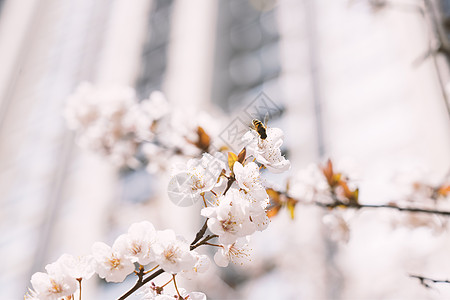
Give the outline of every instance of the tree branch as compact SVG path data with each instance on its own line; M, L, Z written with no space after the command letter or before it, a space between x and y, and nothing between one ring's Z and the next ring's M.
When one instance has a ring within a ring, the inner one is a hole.
M342 207L359 209L364 208L383 208L394 209L399 211L416 212L420 213L437 214L446 216L450 216L450 211L444 211L431 209L427 209L408 207L400 207L392 204L372 205L368 204L350 203L345 203L340 201L336 201L332 203L324 203L315 201L314 204L321 207L330 208Z
M426 282L439 283L445 283L449 284L450 282L449 280L439 280L422 276L420 275L414 275L410 274L409 277L418 279L423 286L427 288L431 288L431 286Z
M197 233L192 243L190 245L192 249L192 245L193 245L199 241L204 235L207 229L207 225L208 217L205 221L205 222L202 227Z
M236 180L233 174L231 177L229 177L226 188L223 193L224 196L231 187L233 183Z

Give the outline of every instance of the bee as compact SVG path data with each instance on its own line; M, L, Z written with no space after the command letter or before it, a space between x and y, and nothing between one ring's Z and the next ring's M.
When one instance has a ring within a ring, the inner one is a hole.
M268 116L266 114L266 117L264 119L264 123L257 119L254 119L252 120L253 128L259 135L262 140L266 139L267 137L267 133L266 131L267 127L266 125Z

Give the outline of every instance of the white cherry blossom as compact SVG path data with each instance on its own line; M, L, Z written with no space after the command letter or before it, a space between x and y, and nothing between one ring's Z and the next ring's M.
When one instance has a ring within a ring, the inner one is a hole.
M34 290L30 289L28 289L28 291L24 296L24 300L39 300L38 295Z
M76 291L78 286L78 282L72 277L65 273L59 264L54 263L46 267L48 273L39 272L35 273L31 278L31 283L35 293L35 294L31 296L41 300L56 300L62 297L72 295Z
M209 218L207 224L212 233L219 235L219 242L223 244L230 244L235 242L240 237L252 234L255 230L255 224L251 223L250 216L249 203L244 199L239 191L232 188L227 193L227 194L219 198L219 205L215 207L209 207L202 209L201 214Z
M110 247L102 242L96 242L92 247L93 256L95 261L94 266L96 273L102 278L109 282L121 282L131 273L135 270L135 266L131 260L115 249Z
M242 138L243 141L247 143L246 147L248 155L254 156L257 161L262 164L270 171L273 173L281 173L290 169L290 161L285 159L285 157L281 155L281 151L280 148L283 142L284 135L281 129L275 128L267 128L266 132L268 137L265 139L261 139L259 135L253 130L246 133Z
M154 227L151 223L147 221L131 224L127 234L122 235L117 238L114 244L115 249L124 256L129 259L133 262L137 262L142 265L146 265L154 261L155 257L153 250L153 246L156 241L156 231Z
M309 164L306 168L299 171L295 173L290 182L289 194L295 198L307 202L321 201L326 203L331 201L331 197L330 190L329 186L322 172L319 168L317 164Z
M92 277L95 272L93 267L94 261L92 255L75 256L68 254L64 254L53 264L59 264L63 271L67 274L73 278L78 279L84 279L86 280Z
M207 271L210 265L210 261L207 255L200 255L192 251L194 254L196 259L196 262L193 268L186 270L184 270L178 274L188 279L192 279L193 278L199 273L203 273Z
M236 264L242 265L250 259L249 250L248 245L246 239L240 239L232 244L228 245L224 245L218 250L214 256L214 260L218 266L223 267L227 267L230 261Z
M168 195L174 203L180 203L186 199L184 198L190 198L192 203L194 203L202 198L202 195L209 191L219 184L218 179L223 169L226 169L225 158L222 153L217 153L213 156L207 153L204 153L201 159L192 159L188 161L186 167L176 173L169 184L168 191Z
M157 241L158 241L155 245L156 263L161 266L164 271L174 274L179 272L183 270L188 270L193 268L196 262L196 258L194 254L190 250L190 245L184 240L180 237L176 236L173 230L167 229L169 230L157 231Z

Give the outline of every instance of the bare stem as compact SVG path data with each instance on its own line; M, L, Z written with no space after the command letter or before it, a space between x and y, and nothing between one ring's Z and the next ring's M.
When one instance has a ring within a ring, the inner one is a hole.
M207 229L207 225L208 217L205 221L205 222L202 227L197 233L192 243L191 242L191 247L201 239L204 235Z
M417 278L423 286L427 288L431 288L430 284L427 282L438 283L444 283L449 284L450 282L449 280L439 280L422 276L420 275L414 275L410 274L409 277L413 278Z
M81 291L82 293L82 286L81 284L82 278L77 278L77 279L79 283L79 300L83 299L82 298Z
M335 201L337 202L329 203L315 202L316 205L322 207L331 208L342 207L359 209L364 208L383 208L394 209L400 211L413 212L433 214L437 214L446 216L450 216L450 211L444 211L431 209L427 209L408 207L400 207L392 204L372 205L368 204L348 203L344 203L340 201Z
M230 189L233 183L236 179L235 179L234 175L230 177L229 177L226 188L223 193L223 195L225 195L229 189Z
M176 275L174 273L173 276L173 280L175 288L179 297L179 299L183 300L185 299L181 296L177 287L176 278L175 280Z

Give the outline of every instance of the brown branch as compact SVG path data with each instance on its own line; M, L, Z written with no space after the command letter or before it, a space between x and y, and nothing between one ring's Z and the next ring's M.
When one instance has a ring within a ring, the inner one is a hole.
M224 196L227 192L229 190L236 179L235 178L233 174L231 177L229 177L225 191L224 190L223 194Z
M218 235L209 235L207 236L202 240L196 244L194 246L192 243L190 249L191 251L202 245L208 245L208 243L207 242L212 239L218 237Z
M422 213L437 214L446 216L450 216L450 211L443 211L439 210L427 209L408 207L400 207L392 204L372 205L368 204L350 203L345 203L338 201L331 203L324 203L315 201L314 204L321 207L330 208L342 207L358 209L367 208L383 208L394 209L400 211L415 212Z
M418 279L423 286L427 288L431 288L430 284L426 282L437 283L444 283L449 284L450 282L449 280L439 280L422 276L420 275L414 275L410 274L409 277Z
M207 229L207 225L208 217L205 221L205 222L202 227L197 233L193 241L190 245L191 247L201 239L204 235Z

